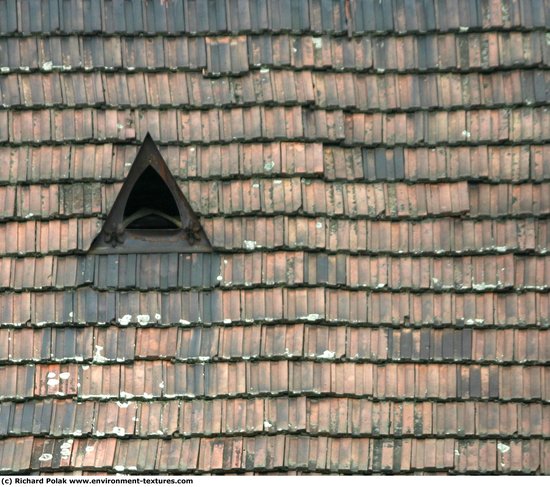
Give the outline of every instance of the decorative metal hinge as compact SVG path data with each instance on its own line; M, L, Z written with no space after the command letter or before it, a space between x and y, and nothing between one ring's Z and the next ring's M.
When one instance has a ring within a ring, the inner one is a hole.
M195 222L190 222L184 229L184 234L186 239L190 245L193 245L201 239L201 227L199 223Z
M105 232L105 242L110 243L112 247L116 247L118 244L122 244L125 238L124 233L125 228L122 224L118 224L113 228L110 229Z

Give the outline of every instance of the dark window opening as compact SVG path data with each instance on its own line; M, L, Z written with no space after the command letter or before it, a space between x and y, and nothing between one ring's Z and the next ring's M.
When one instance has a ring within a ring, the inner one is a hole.
M143 172L136 182L128 199L124 212L123 220L127 229L174 229L181 228L181 222L177 204L171 192L159 174L153 167L149 166Z

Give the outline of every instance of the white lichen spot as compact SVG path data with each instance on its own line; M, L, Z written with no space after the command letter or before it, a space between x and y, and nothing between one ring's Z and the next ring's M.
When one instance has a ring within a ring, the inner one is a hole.
M323 223L319 221L317 222L316 223L316 228L319 229L323 228Z
M59 384L59 380L57 379L52 378L47 380L47 385L50 387L57 386Z
M73 440L72 439L63 443L60 447L60 452L61 456L66 458L70 457Z
M106 359L101 353L104 347L97 345L95 345L95 351L93 359L95 362L102 363L106 361Z
M462 134L465 138L469 139L471 136L471 132L467 130L463 130Z
M128 402L123 402L117 401L116 404L119 408L123 408L124 409L129 407L130 403Z
M180 324L185 325L189 325L192 324L188 321L184 319L180 319L179 322Z
M82 436L83 432L82 434L82 430L76 429L78 430L73 431L73 435L76 436Z
M48 453L44 453L39 457L39 461L42 462L50 461L53 457L52 454Z
M42 68L43 70L47 71L51 71L53 67L53 62L51 61L47 61L43 63Z
M312 38L312 42L313 44L315 49L321 49L323 44L322 38L320 37L314 37Z
M264 165L264 169L267 171L271 171L274 167L275 164L274 161L267 161ZM259 187L259 184L258 185Z
M503 443L498 443L497 447L500 452L504 454L505 453L507 453L510 449L511 448L507 445Z
M59 374L59 378L62 380L66 380L69 379L70 375L70 373L68 372L63 372Z
M68 316L71 318L74 316L74 313L71 311Z
M89 445L85 447L85 451L86 453L90 453L90 452L94 451L94 446Z
M321 315L313 313L307 316L307 320L310 321L314 321L319 319Z
M150 316L146 314L142 315L137 315L137 320L139 324L143 326L148 324L150 320Z
M125 432L125 429L121 427L115 426L114 428L113 426L112 433L113 433L119 436L124 436Z
M318 358L327 359L332 359L334 358L336 354L334 351L326 350L322 353L322 354L318 356Z
M121 465L115 465L114 468L115 471L119 472L124 471L125 467Z
M250 250L254 250L256 247L256 241L246 240L243 241L243 242L245 249Z
M135 396L134 395L128 392L122 391L120 393L120 397L124 399L131 399Z
M200 356L199 355L198 360L202 362L206 362L210 360L210 357L206 356Z
M229 324L233 322L232 321L231 319L227 319L227 318L223 320L224 325L225 324Z
M153 399L153 394L145 392L143 394L143 398L146 399Z
M269 68L265 67L263 67L260 69L260 73L264 74L269 73L270 69L269 71Z
M123 316L124 317L118 319L119 324L125 326L129 324L132 318L132 315L128 314L127 314Z
M28 213L24 218L31 218L35 215L33 213Z
M36 324L38 327L42 327L46 325L47 322L43 321L39 321L41 322L37 322Z
M222 275L218 275L216 279L218 280L216 281L221 281L223 280L223 276Z
M165 387L165 385L164 381L161 381L159 384L159 388L162 389L166 388Z
M156 321L160 321L161 319L161 315L159 313L155 313L155 319Z
M469 28L468 26L459 26L459 32L468 32Z
M265 429L268 429L273 427L273 426L268 420L264 420L263 424Z
M278 179L274 180L273 179L273 184L279 185L282 184L282 180Z
M56 377L56 373L54 372L48 372L47 377L49 379L55 378Z
M8 67L4 67L4 66L0 68L0 72L4 73L8 73L10 72L10 68Z

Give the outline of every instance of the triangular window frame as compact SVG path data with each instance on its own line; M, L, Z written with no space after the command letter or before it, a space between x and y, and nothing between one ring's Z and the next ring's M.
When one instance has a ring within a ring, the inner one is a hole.
M159 253L172 252L184 253L201 252L212 252L212 247L198 218L186 199L149 133L148 132L142 144L111 210L106 219L102 229L93 242L88 253L95 254ZM127 227L135 220L135 215L125 216L126 205L140 177L148 167L153 168L158 174L170 193L177 206L179 218L173 218L177 225L175 228L136 229Z

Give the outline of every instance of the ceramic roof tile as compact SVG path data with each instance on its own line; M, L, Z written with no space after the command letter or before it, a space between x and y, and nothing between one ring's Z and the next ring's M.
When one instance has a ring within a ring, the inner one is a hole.
M132 413L131 419L135 425L135 431L139 436L160 435L170 435L178 430L178 415L182 405L177 401L171 401L167 402L154 402L150 403L144 402L128 403L121 403L123 408L127 408L126 404L128 404L130 409L135 406L138 410Z
M196 469L198 465L199 451L201 440L198 438L191 438L191 439L180 441L175 440L169 441L163 441L160 446L160 449L156 466L159 471L192 471Z
M247 45L245 36L234 36L230 37L212 37L206 38L207 56L207 74L214 76L218 76L224 74L238 75L248 70Z
M113 438L103 439L89 438L87 439L78 439L73 447L73 451L71 460L71 464L79 468L112 468L116 445L116 440Z
M2 453L0 467L4 472L11 472L29 469L31 462L31 455L33 443L33 437L23 437L23 438L8 440L1 440L0 446Z

